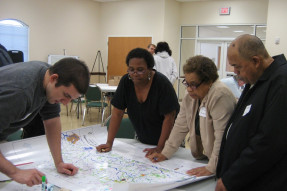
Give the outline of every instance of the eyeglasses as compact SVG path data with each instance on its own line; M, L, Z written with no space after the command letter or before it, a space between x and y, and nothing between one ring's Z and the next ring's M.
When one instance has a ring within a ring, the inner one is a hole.
M147 70L141 69L137 70L129 69L126 71L131 75L135 74L136 73L140 75L144 74L146 71Z
M182 83L186 88L190 87L192 90L196 90L203 82L203 79L199 84L195 85L197 84L188 84L185 79L182 81Z

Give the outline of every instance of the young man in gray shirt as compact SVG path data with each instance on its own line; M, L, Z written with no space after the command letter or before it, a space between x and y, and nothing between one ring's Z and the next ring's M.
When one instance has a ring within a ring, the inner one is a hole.
M61 140L60 103L67 105L72 99L76 99L87 91L89 84L89 71L86 65L81 61L71 58L65 58L50 66L46 63L36 61L20 63L6 66L0 68L0 141L6 140L7 136L18 130L26 125L34 118L37 113L40 113L44 123L47 140L58 172L70 175L75 175L79 169L72 164L64 163L61 153ZM10 162L0 153L0 171L19 183L25 184L31 186L41 183L41 177L45 174L35 169L21 170L15 166Z

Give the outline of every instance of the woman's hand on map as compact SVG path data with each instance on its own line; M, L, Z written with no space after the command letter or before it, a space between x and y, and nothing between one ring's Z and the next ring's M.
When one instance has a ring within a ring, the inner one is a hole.
M152 154L155 153L161 153L161 152L163 148L157 147L155 148L146 148L142 151L145 152L146 152L145 158L146 157L147 157Z
M8 174L8 176L12 178L15 181L22 184L25 184L30 187L36 185L41 184L42 182L42 176L44 176L44 174L36 169L30 169L24 170L16 168L15 172L11 174Z
M58 172L61 173L69 175L71 175L71 176L76 174L78 171L78 167L77 167L72 164L62 162L56 165L56 167Z
M205 166L202 167L200 167L192 169L187 171L186 173L190 175L194 175L198 177L201 176L208 176L214 174L208 170L207 170Z
M160 162L168 159L167 158L167 157L160 153L154 153L146 157L148 158L153 162Z
M112 145L108 143L104 144L102 144L96 147L97 151L100 152L108 152L112 150Z

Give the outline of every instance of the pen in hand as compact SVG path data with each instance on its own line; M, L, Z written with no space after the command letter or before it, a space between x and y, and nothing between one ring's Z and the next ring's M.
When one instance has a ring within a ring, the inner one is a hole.
M46 191L46 177L44 176L42 176L42 187L41 191Z

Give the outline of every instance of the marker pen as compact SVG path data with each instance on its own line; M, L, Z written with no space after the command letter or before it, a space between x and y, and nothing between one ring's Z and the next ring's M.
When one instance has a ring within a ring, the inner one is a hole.
M46 177L44 176L42 176L42 187L41 191L46 191Z

